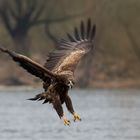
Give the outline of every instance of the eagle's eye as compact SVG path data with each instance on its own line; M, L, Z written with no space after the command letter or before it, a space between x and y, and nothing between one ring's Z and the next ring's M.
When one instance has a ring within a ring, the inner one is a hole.
M69 79L68 85L71 90L73 86L74 85L72 81L70 80Z

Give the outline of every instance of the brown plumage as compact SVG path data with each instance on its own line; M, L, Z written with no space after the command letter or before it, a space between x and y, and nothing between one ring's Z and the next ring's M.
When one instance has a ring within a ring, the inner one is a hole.
M29 58L23 55L14 52L4 48L0 48L1 51L6 53L10 55L14 61L15 61L22 67L30 73L40 78L43 82L43 84L44 92L35 96L34 98L30 98L29 100L44 100L43 104L48 102L53 104L53 106L60 118L63 118L64 124L70 124L69 120L64 117L64 113L63 111L62 104L65 103L67 108L73 115L75 121L76 119L80 120L80 116L76 113L75 112L72 105L72 102L68 94L68 90L73 86L74 82L74 72L77 65L81 58L93 47L93 43L96 29L94 24L92 27L91 23L90 18L85 26L83 20L80 25L80 30L77 28L74 29L74 36L67 34L69 41L63 39L59 41L57 47L50 53L49 53L48 57L44 66L41 65L35 62Z

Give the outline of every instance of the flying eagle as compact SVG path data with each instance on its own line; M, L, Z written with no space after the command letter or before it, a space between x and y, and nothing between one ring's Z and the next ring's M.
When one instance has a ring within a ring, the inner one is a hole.
M65 103L68 110L73 116L74 121L79 120L81 120L80 115L75 112L73 108L72 102L70 97L68 94L68 90L73 87L74 83L74 72L77 65L81 58L88 52L93 48L93 43L95 35L96 30L96 26L95 25L91 25L91 21L92 20L88 19L86 25L82 20L80 24L80 28L79 30L76 26L74 29L74 36L67 34L67 35L69 39L67 40L61 39L58 43L58 44L54 50L50 53L49 53L48 57L44 66L43 66L27 57L10 50L3 48L5 47L0 47L0 50L5 53L6 53L13 58L12 59L31 74L39 78L43 81L43 84L44 92L37 95L33 98L28 99L35 101L44 100L43 104L48 102L52 104L57 113L62 120L65 125L69 125L70 121L66 118L63 111L62 104Z

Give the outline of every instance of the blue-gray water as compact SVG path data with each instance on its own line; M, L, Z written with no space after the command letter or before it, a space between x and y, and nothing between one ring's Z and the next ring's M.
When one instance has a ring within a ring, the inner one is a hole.
M75 110L81 115L83 121L74 123L72 120L72 117L67 111L65 107L66 116L72 121L70 126L64 126L62 122L58 117L56 113L49 104L42 105L41 102L32 102L25 99L35 96L34 95L40 91L35 90L27 91L22 90L16 91L12 91L1 91L0 94L0 140L64 140L83 140L87 139L94 140L140 140L140 90L89 90L74 90L70 91L71 97L72 97Z

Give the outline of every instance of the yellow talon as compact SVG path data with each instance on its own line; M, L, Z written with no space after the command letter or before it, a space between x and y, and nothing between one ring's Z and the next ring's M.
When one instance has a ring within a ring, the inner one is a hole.
M73 114L73 118L75 122L77 120L81 121L80 115L74 112Z
M65 117L63 117L63 121L64 125L70 125L70 121Z

